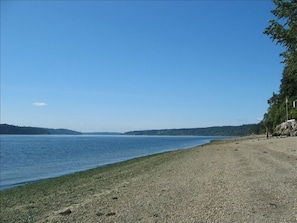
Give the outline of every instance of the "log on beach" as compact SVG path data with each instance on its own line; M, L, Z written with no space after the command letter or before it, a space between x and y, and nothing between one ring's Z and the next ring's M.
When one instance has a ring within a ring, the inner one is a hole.
M268 139L263 136L257 137L244 138L216 141L209 144L191 149L169 152L136 159L70 175L43 181L7 190L1 191L1 222L293 222L297 222L297 137Z

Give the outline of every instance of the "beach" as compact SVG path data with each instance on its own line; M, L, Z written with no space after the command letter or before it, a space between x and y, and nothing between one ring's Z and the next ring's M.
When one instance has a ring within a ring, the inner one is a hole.
M1 198L0 222L125 222L287 222L297 222L297 137L267 139L263 136L252 136L233 139L215 141L208 144L190 149L180 150L153 155L61 177L50 179L0 192Z

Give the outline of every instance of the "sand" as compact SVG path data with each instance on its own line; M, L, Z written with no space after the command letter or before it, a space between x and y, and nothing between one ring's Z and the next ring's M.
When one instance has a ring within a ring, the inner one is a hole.
M1 191L1 222L146 222L270 222L297 222L297 137L267 139L255 136L253 137L218 141L199 147L150 156L75 174L39 182L13 189Z

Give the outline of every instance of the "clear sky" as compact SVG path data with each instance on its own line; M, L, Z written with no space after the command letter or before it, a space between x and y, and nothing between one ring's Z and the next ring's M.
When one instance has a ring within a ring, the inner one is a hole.
M274 92L278 92L283 67L279 53L283 50L262 33L268 25L268 20L274 18L270 11L275 7L270 0L231 1L196 1L1 1L1 123L23 126L30 126L54 128L66 128L85 132L104 131L112 131L123 132L133 130L173 128L187 128L258 123L268 108L267 101Z

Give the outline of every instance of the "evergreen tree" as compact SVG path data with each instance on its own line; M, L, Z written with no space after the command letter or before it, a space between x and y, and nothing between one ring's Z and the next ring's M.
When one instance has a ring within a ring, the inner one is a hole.
M275 19L269 21L269 26L265 29L264 34L268 35L274 41L278 44L284 47L285 51L280 54L283 58L284 68L281 81L279 93L278 94L274 93L272 97L268 101L269 106L268 111L264 116L264 123L271 131L274 126L286 120L286 102L290 112L289 113L289 118L297 118L297 109L292 109L292 102L297 99L297 0L272 0L276 7L275 9L271 11L275 18Z

